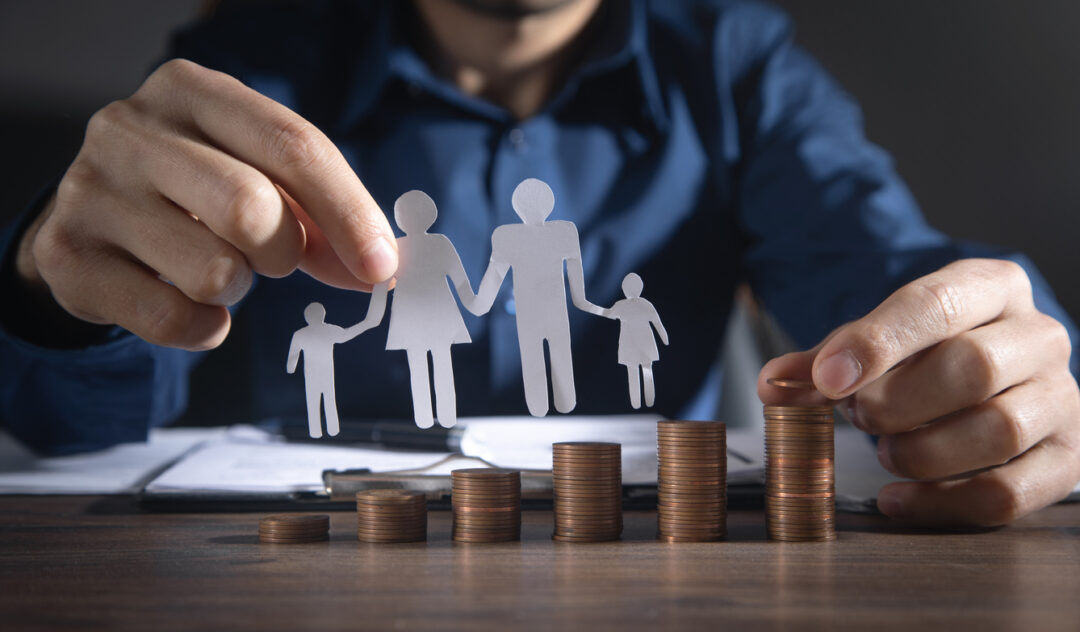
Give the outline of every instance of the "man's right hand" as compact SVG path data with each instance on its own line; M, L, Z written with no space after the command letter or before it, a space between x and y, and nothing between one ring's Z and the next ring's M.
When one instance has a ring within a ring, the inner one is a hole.
M253 91L231 77L185 60L172 60L152 74L132 97L108 105L91 117L82 148L61 181L56 194L19 243L15 267L23 284L48 290L64 310L87 322L119 325L152 343L195 350L216 347L227 335L231 319L225 307L239 301L251 285L253 272L272 277L286 276L298 267L319 280L343 288L366 289L391 277L398 264L396 241L384 215L334 144L314 126L289 109Z

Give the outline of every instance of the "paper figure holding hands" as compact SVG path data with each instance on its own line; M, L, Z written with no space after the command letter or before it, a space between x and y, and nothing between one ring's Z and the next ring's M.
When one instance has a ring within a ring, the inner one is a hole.
M646 407L652 407L655 399L655 389L651 364L660 358L653 333L653 327L665 346L669 343L668 336L653 305L641 296L643 282L637 274L631 272L623 280L622 289L626 298L618 301L609 309L603 310L603 316L621 321L617 361L627 367L630 401L633 408L637 409L641 407L642 384L644 384L644 399Z
M584 290L584 279L577 228L569 221L545 221L554 208L554 195L547 183L530 178L519 184L512 194L512 206L524 223L498 226L492 236L492 253L489 266L479 286L474 313L480 315L489 310L508 271L513 270L513 292L526 401L531 415L544 416L548 411L548 374L543 343L547 341L551 362L550 373L555 409L563 413L573 410L576 404L568 314L566 304L564 279L568 279L573 304L580 309L599 315L602 309L586 300Z
M294 374L302 352L304 359L304 372L309 430L311 438L320 438L322 434L320 407L325 410L327 435L334 436L339 433L339 421L336 403L333 350L334 345L348 341L374 325L367 320L347 329L325 322L326 311L322 304L314 302L305 307L304 316L308 325L295 332L291 341L286 368L289 374Z
M406 235L398 239L399 262L390 316L387 350L397 349L407 351L415 422L421 429L434 426L431 397L432 376L434 381L436 416L441 427L453 427L456 422L456 396L450 348L452 344L471 342L457 303L447 283L450 277L463 304L471 306L475 298L457 251L446 236L427 232L438 216L433 200L423 192L414 190L399 196L394 205L394 221ZM374 287L366 321L380 322L385 311L388 282ZM428 354L432 357L433 376L429 375Z

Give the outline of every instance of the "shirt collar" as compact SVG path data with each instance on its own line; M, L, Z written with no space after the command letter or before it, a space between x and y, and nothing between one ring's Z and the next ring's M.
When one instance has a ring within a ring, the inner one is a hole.
M352 129L373 111L390 84L398 80L427 91L438 97L484 117L509 121L509 113L492 103L464 94L449 82L433 74L427 65L409 44L404 24L406 3L391 0L380 3L372 36L359 46L350 72L351 82L345 97L338 124L341 131ZM649 50L647 9L645 0L629 0L628 2L604 3L612 13L611 24L604 32L594 51L581 67L573 73L545 109L555 110L572 98L581 83L593 77L628 69L644 102L643 113L647 121L657 130L664 129L669 121L656 71Z

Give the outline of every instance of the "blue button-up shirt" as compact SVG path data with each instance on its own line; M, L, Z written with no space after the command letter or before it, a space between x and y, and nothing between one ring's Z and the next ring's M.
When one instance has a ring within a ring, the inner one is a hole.
M556 194L552 219L572 220L579 229L588 299L608 307L621 297L620 282L632 270L644 278L644 296L655 305L672 337L655 367L658 413L680 418L710 418L719 388L714 366L736 285L746 282L798 344L811 346L837 325L863 315L903 283L963 256L1010 256L1033 274L1038 307L1068 324L1041 277L1019 256L951 240L928 226L885 153L864 139L858 107L808 55L793 44L788 18L773 8L749 2L608 2L589 55L537 114L519 122L504 108L466 94L433 71L416 52L410 3L387 1L225 5L215 17L182 32L174 40L173 53L231 74L314 122L334 140L382 209L410 188L426 191L440 212L433 230L453 240L475 289L488 262L493 228L519 221L510 205L512 189L526 177L542 178ZM298 272L282 280L261 279L239 309L227 344L208 354L189 395L189 374L204 355L153 346L120 331L104 344L81 350L47 351L0 331L0 416L11 432L43 451L76 451L144 437L148 427L168 422L185 411L203 420L236 421L304 414L304 378L284 372L290 336L303 324L302 309L313 300L326 305L328 322L349 326L365 316L368 294L329 289ZM460 415L519 414L526 412L509 278L489 315L464 317L473 342L452 347ZM338 405L343 417L412 419L405 353L385 350L385 323L336 349ZM617 362L618 323L570 309L579 414L628 412L625 371ZM15 229L8 229L4 244L9 251Z

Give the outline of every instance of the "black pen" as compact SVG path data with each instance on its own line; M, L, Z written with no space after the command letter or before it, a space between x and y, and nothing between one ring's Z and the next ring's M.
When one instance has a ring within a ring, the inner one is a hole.
M401 450L452 452L457 451L460 445L460 431L437 426L427 429L418 428L411 419L391 420L374 420L344 419L340 421L340 433L333 437L325 436L315 439L310 436L306 418L290 417L272 419L261 422L259 426L280 436L291 442L304 442L336 445L345 444L356 444L373 445Z

